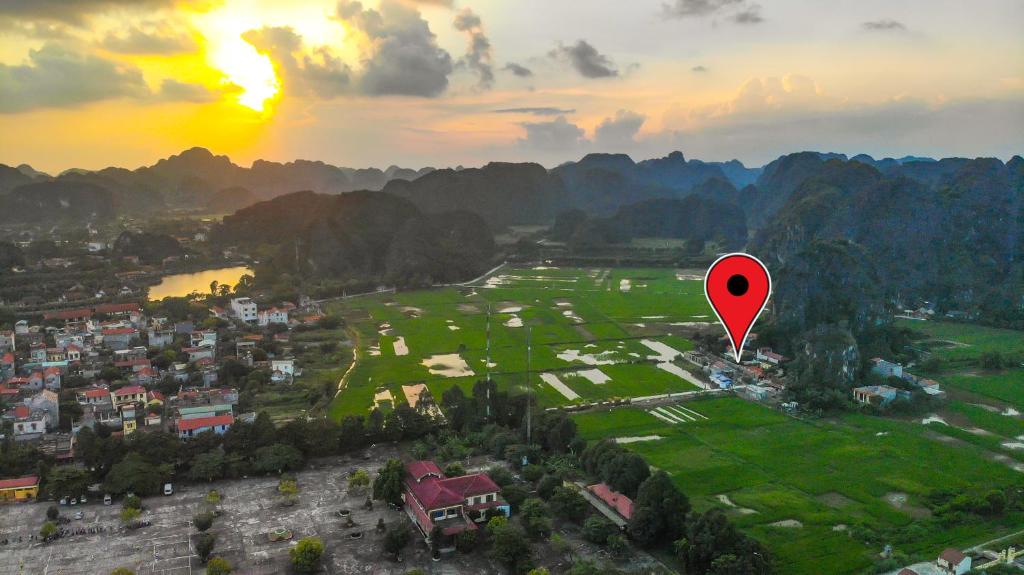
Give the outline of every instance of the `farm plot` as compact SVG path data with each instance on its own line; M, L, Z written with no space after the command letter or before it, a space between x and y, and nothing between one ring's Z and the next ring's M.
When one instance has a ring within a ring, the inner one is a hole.
M526 352L527 326L532 344L530 383L541 406L694 390L693 378L665 360L661 370L648 360L665 354L641 343L628 321L649 317L667 329L644 330L644 339L651 344L680 351L692 348L692 343L667 331L669 320L687 321L709 313L699 281L678 279L676 270L623 270L542 267L509 269L475 286L385 294L333 304L332 311L347 318L347 330L356 345L356 364L329 410L336 419L348 413L364 413L375 405L374 397L382 388L401 398L403 385L424 383L436 397L454 384L470 391L473 381L489 373L498 385L526 389L527 356ZM616 289L623 280L633 278L630 291ZM488 354L487 331L491 334Z
M869 569L878 550L848 535L846 527L865 523L879 529L905 528L927 516L928 494L943 490L974 493L1019 484L1022 474L1004 465L994 465L982 449L967 443L948 443L934 439L928 427L916 421L898 421L852 414L833 421L812 423L790 418L759 405L731 397L687 402L678 405L705 417L690 421L672 409L657 415L638 408L626 408L605 412L574 415L580 434L589 439L659 436L658 440L624 441L622 445L643 455L651 465L669 472L697 509L722 508L742 529L766 544L779 561L780 573L859 573ZM893 542L897 549L914 557L929 558L949 544L960 547L1005 533L1024 520L1024 516L1008 517L1003 522L981 521L949 527L930 522L925 532Z

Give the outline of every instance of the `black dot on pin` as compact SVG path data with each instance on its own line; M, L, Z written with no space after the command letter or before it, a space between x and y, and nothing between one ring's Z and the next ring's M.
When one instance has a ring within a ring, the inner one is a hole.
M730 276L727 282L727 289L730 294L737 297L746 294L749 288L749 282L745 276L738 274Z

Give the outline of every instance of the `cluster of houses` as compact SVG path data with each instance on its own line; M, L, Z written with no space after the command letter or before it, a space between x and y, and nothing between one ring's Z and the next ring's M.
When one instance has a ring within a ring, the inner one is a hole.
M945 397L945 393L936 381L915 375L905 370L901 364L892 362L879 358L872 358L872 372L886 378L898 378L915 386L929 396L941 399ZM909 399L911 395L910 391L883 384L857 387L852 390L854 400L865 405L885 406L898 399Z
M718 357L695 351L687 351L682 354L684 359L701 367L708 378L712 389L735 389L738 393L755 400L764 401L779 395L784 388L784 364L789 359L773 351L770 347L757 347L755 352L744 351L739 364L724 356ZM756 341L756 334L750 334L747 340Z
M256 359L259 343L270 337L279 343L288 343L288 329L259 330L266 333L245 333L274 325L289 326L309 319L288 316L297 307L290 303L260 310L250 298L231 299L230 312L213 307L212 314L230 320L237 333L235 348L220 349L218 329L199 329L190 321L172 322L166 318L148 317L138 303L101 304L90 307L45 313L43 325L30 325L26 319L17 322L12 331L0 331L0 438L9 433L16 442L30 442L59 461L73 460L75 438L83 428L102 429L123 436L155 430L171 431L184 440L209 432L223 434L238 420L254 416L239 413L239 393L236 389L218 386L218 371L224 360L234 359L253 367L269 370L272 383L289 383L302 374L290 356ZM26 477L0 481L0 498L22 499L31 493ZM179 361L153 363L154 350L173 349ZM66 404L75 401L79 408L61 424L61 398ZM78 386L67 390L68 377L74 377ZM177 386L177 393L164 395L169 386Z

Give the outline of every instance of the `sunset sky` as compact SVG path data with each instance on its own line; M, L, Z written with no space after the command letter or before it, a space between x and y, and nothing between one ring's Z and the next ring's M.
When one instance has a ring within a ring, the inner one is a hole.
M627 152L637 160L680 150L688 157L710 160L738 159L757 166L784 153L808 149L875 155L994 156L1004 159L1024 152L1024 5L1020 0L838 0L825 2L808 0L437 0L297 1L275 0L6 0L0 3L0 162L56 172L69 168L138 167L192 146L203 146L245 165L258 158L281 161L302 158L355 167L480 165L492 160L538 161L550 167L592 151Z

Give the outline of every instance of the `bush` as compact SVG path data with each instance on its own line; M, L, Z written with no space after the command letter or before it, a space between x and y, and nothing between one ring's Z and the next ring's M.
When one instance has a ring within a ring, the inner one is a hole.
M58 530L55 524L47 520L41 527L39 533L41 538L46 539L53 535Z
M506 468L502 466L496 466L487 470L487 474L498 486L503 488L513 483L514 479L512 473Z
M464 467L461 463L457 462L452 462L445 467L444 472L445 476L450 477L458 477L466 475L466 471Z
M59 509L55 506L52 505L47 508L46 515L47 518L52 521L57 519L59 516Z
M529 494L527 490L520 485L514 484L506 487L502 490L502 496L510 505L513 511L518 511L520 506L525 501Z
M207 531L212 526L214 519L214 515L209 512L203 512L196 514L193 518L194 525L198 531L203 532Z
M227 575L232 573L233 569L230 563L226 560L220 557L213 557L207 562L206 571L206 575Z
M124 507L120 513L120 519L123 523L127 524L131 523L139 518L142 512L137 508L131 507Z
M199 534L196 538L195 548L197 554L203 563L206 563L212 553L215 545L216 539L213 534L204 532Z
M409 531L404 524L398 524L393 526L387 532L384 539L383 546L385 552L397 558L402 549L410 542L411 538Z
M475 550L477 544L478 538L476 530L466 530L457 534L455 540L456 549L460 552L465 553L469 553Z
M131 508L139 510L143 509L142 508L142 502L141 498L135 495L130 495L124 498L123 507L127 508Z
M320 538L316 537L307 537L300 540L289 552L294 570L299 573L315 573L319 568L324 550L323 544Z

